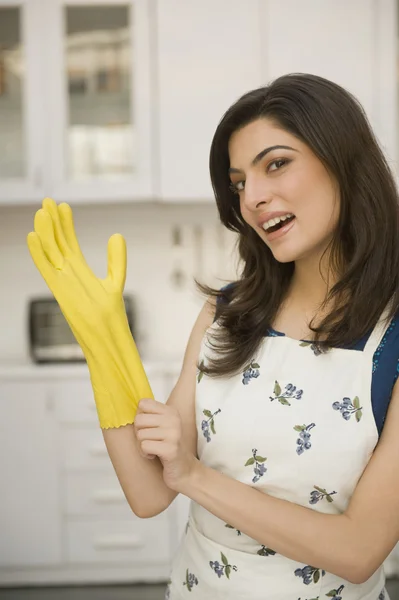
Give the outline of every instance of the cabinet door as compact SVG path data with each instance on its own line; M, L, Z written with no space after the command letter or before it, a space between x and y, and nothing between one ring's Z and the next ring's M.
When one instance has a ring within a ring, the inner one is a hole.
M261 4L261 21L263 33L262 59L264 66L265 81L271 80L281 75L292 72L307 72L323 76L342 85L356 96L362 104L381 141L390 155L396 144L396 131L392 138L392 119L396 97L395 46L395 20L394 0L322 0L286 0L282 6L280 0L270 0Z
M0 138L1 142L0 165L0 204L13 205L31 200L38 200L44 196L43 165L44 157L43 126L44 107L41 62L41 51L43 42L42 27L37 0L0 0Z
M66 200L72 203L96 201L118 202L148 197L152 192L151 111L152 106L150 46L150 15L151 1L143 0L43 0L43 16L47 23L49 53L44 65L50 101L49 118L51 122L49 175L51 182L52 195L59 201Z
M0 465L1 483L0 506L0 580L2 568L17 567L29 567L58 564L61 560L61 526L59 508L59 485L57 445L57 435L52 407L52 399L45 383L26 381L21 382L3 381L0 385Z
M205 0L189 2L185 0L157 0L157 25L158 31L157 60L159 68L159 141L160 181L159 194L163 199L175 201L210 200L214 197L209 178L209 152L214 131L223 114L238 97L261 84L261 62L258 2L245 0Z

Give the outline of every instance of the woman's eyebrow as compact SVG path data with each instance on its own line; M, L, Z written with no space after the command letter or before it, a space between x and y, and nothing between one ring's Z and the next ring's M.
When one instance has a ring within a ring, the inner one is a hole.
M251 164L253 166L260 162L265 155L270 152L277 149L282 149L291 150L297 152L299 151L289 146L281 145L275 145L266 148L256 155ZM239 169L235 168L229 168L228 172L229 174L234 173L239 173L243 172Z

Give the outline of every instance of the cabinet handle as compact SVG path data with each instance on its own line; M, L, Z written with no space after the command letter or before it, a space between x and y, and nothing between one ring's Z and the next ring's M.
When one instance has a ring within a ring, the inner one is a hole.
M138 536L132 536L128 538L122 535L111 535L109 536L96 538L93 542L93 547L98 550L121 549L119 550L127 549L131 549L141 547L144 545L142 539Z
M116 490L100 490L96 491L92 494L91 498L93 502L101 504L110 503L116 503L125 502L126 500L122 490L114 489Z

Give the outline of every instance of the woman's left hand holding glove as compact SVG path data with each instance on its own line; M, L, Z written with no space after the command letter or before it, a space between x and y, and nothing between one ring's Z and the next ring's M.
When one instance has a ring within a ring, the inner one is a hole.
M185 446L183 433L182 422L179 412L175 407L150 399L144 399L140 401L134 425L142 453L149 458L157 455L163 466L163 478L165 483L170 489L179 492L195 471L199 461Z

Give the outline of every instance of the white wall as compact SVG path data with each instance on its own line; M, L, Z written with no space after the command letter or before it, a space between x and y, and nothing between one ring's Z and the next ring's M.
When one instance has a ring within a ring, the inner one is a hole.
M128 271L125 290L136 297L138 323L137 341L143 360L181 360L189 333L203 301L192 282L193 274L208 284L223 285L215 277L233 278L235 260L232 251L234 244L234 235L220 227L215 206L209 205L182 206L176 205L134 205L126 205L74 207L75 225L82 249L90 266L98 277L106 276L106 251L108 238L115 232L122 233L126 237L128 253ZM26 245L26 234L33 229L33 218L37 206L13 208L1 207L0 213L0 362L25 362L28 358L27 321L27 301L31 297L50 293L33 263ZM176 256L172 249L172 228L177 224L182 225L186 282L181 289L174 287L171 277ZM202 244L203 262L202 274L196 267L193 233L194 225L201 225L204 231Z

